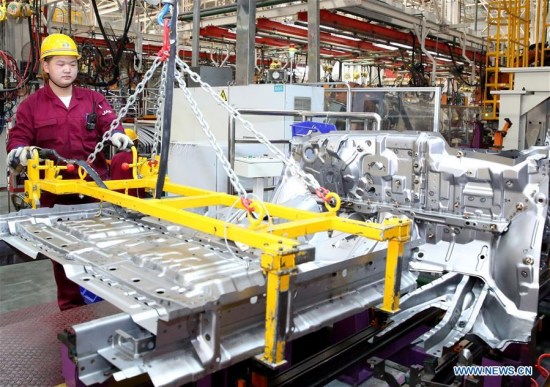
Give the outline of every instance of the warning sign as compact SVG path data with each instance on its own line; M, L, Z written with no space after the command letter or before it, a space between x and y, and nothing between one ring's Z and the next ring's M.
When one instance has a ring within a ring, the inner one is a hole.
M220 95L221 99L223 99L226 103L228 100L228 99L226 91L222 89L220 93Z

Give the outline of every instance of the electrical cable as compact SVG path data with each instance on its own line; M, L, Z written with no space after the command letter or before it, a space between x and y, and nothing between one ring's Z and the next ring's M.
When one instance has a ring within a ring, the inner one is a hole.
M475 87L479 85L479 83L477 84L472 84L463 77L462 73L463 67L458 66L454 57L453 51L453 47L448 43L445 44L448 46L452 62L454 66L456 71L452 73L454 74L453 75L457 76L462 82L468 86Z
M123 33L116 50L113 47L112 42L109 38L106 32L99 13L96 0L92 0L92 4L99 28L106 43L112 58L112 63L109 69L112 75L112 79L106 82L101 83L95 82L91 85L99 87L108 87L118 82L120 73L118 65L121 59L127 43L127 37L133 18L135 11L136 0L132 1L127 8L126 13L126 18Z

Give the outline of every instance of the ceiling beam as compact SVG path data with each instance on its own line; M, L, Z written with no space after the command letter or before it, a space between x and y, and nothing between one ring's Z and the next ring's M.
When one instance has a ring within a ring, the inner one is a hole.
M409 30L413 30L415 24L419 25L423 17L426 23L426 27L443 39L451 41L462 38L464 32L466 32L468 42L472 45L474 45L481 49L484 45L483 37L480 36L478 32L465 28L458 28L437 22L437 17L427 12L419 13L418 10L406 7L400 2L393 1L393 4L389 4L391 0L385 2L376 0L361 0L360 4L347 7L340 7L341 11L360 16L367 19L379 21L393 26L405 28Z
M320 14L321 25L330 27L339 30L348 31L372 38L381 40L385 43L397 43L412 46L414 41L418 45L418 40L414 34L408 33L391 28L335 13L327 10L322 10ZM458 59L462 58L462 48L454 45L450 47L443 41L430 39L426 39L425 45L429 50L449 55L452 51L453 56ZM484 55L479 52L468 50L465 52L469 58L478 61L482 60L484 64ZM306 12L301 12L297 14L297 20L304 22L308 20Z

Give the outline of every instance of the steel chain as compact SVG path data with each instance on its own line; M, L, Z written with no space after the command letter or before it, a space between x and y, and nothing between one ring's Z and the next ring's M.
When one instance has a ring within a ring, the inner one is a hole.
M112 132L115 128L119 126L122 118L126 116L128 109L134 105L136 100L137 96L143 92L146 83L149 81L160 62L160 58L156 58L153 63L150 69L146 73L142 81L137 85L134 93L129 97L127 102L125 106L121 109L116 119L112 121L109 130L104 133L100 142L96 146L94 150L88 157L87 162L90 164L94 162L96 157L98 153L102 151L104 147L106 142L110 140Z
M254 128L251 122L243 118L243 117L236 109L231 106L214 91L210 85L201 80L199 75L191 70L185 62L176 56L176 64L180 66L183 71L188 74L193 81L200 84L201 88L211 95L217 103L226 109L231 115L234 118L241 122L245 128L250 132L276 156L280 160L287 166L291 168L292 172L296 174L311 188L315 191L321 186L314 177L305 173L302 169L293 159L288 157L274 145L270 141L265 135Z
M241 185L238 177L234 171L220 146L218 145L215 137L210 129L209 125L206 121L196 102L188 88L182 74L175 68L175 77L182 91L198 121L211 146L215 151L217 157L228 176L234 188L241 197L246 197L247 193L243 186Z
M154 160L160 150L162 128L164 107L165 95L166 95L165 90L167 74L167 61L164 61L162 66L160 82L159 89L160 94L157 103L158 103L156 111L156 119L154 129L153 145L151 153L151 159Z

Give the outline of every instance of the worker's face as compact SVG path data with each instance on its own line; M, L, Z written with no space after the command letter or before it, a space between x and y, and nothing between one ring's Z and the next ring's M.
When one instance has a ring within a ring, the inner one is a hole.
M61 88L69 87L73 83L77 76L78 71L77 58L73 56L55 56L43 62L43 70L48 74L51 81L57 86Z

